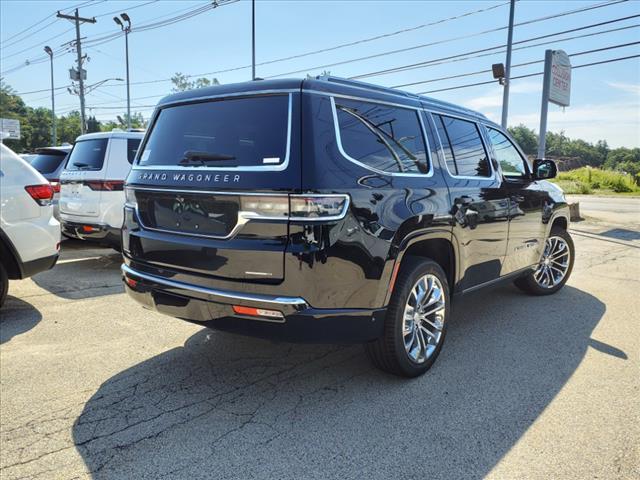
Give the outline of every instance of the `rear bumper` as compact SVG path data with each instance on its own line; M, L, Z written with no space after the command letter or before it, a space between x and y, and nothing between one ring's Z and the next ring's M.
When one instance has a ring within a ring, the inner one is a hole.
M61 220L61 228L62 234L68 237L119 247L121 244L121 230L104 224L97 224L86 222L79 223Z
M126 291L132 298L145 307L175 317L212 328L242 334L295 342L324 343L360 343L374 340L382 334L385 313L386 309L314 309L302 298L235 292L206 288L151 275L137 271L123 264L122 270ZM283 314L283 318L258 318L235 314L233 305L279 311Z
M36 274L50 269L54 267L57 262L59 255L55 254L53 255L22 263L21 268L21 274L23 279L30 277Z

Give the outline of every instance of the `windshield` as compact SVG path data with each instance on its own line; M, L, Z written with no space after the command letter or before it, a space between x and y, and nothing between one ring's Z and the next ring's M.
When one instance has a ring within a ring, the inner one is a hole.
M171 165L183 167L221 167L228 168L250 166L272 167L284 163L287 155L287 148L290 98L285 95L265 96L230 99L175 106L162 109L154 123L153 128L138 161L141 166L160 165Z
M108 142L107 138L83 140L77 142L71 152L66 165L66 170L100 170L103 165L106 150Z
M48 174L52 173L59 167L62 162L66 157L66 153L62 152L58 154L49 153L45 153L37 154L30 162L32 166L42 174Z

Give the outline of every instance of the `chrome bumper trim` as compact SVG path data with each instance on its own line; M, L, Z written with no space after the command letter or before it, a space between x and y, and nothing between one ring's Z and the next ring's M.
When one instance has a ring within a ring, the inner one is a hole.
M234 304L247 302L260 305L266 304L281 311L286 314L310 308L310 306L302 297L295 297L275 296L226 291L208 288L171 280L139 272L122 263L121 269L123 274L128 276L140 278L149 282L181 290L194 292L208 296L208 300L214 302L233 305Z

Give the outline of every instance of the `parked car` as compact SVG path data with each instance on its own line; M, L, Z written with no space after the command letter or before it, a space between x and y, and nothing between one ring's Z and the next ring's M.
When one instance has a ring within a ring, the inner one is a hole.
M120 231L123 221L123 207L125 199L123 189L124 181L128 174L134 157L144 133L136 132L113 131L81 135L77 140L67 159L65 166L60 176L61 190L59 203L62 232L65 236L85 240L120 249Z
M34 158L29 163L44 176L51 184L54 190L53 207L53 213L55 218L59 220L60 175L64 167L67 156L71 150L72 145L64 145L60 146L45 147L36 149Z
M57 261L60 244L60 224L52 217L53 209L52 205L53 189L49 182L36 170L5 145L0 145L0 307L7 297L9 279L23 279L53 267Z
M29 165L36 156L36 154L22 153L24 154L19 154L19 157L26 161Z
M546 159L530 163L508 132L481 114L459 106L400 91L332 77L301 80L272 80L214 87L170 95L159 102L148 133L127 180L122 268L127 294L147 308L216 329L287 340L314 342L362 342L373 363L386 371L409 377L423 374L434 362L442 347L450 319L452 298L505 281L514 281L522 290L535 295L549 295L561 289L571 274L575 249L567 230L570 215L563 194L544 180L556 175L555 163Z

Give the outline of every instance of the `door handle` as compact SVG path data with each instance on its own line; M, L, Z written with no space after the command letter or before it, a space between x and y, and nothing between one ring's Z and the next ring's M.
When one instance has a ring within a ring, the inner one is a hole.
M521 195L513 195L512 197L511 195L511 200L512 200L517 203L523 202L525 201L525 197Z

